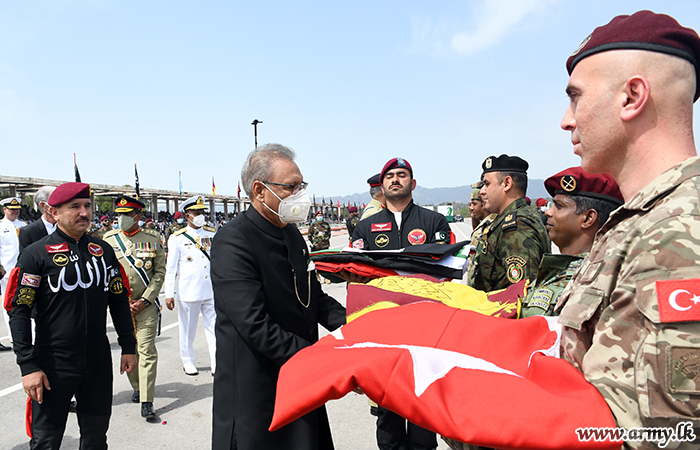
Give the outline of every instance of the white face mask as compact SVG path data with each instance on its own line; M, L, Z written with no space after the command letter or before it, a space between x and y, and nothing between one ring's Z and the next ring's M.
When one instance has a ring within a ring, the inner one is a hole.
M192 219L192 225L195 227L200 228L205 225L206 221L204 214L199 214L201 215L194 216Z
M280 199L279 212L273 210L263 202L263 205L275 214L279 216L280 220L285 223L294 223L307 221L306 220L311 203L305 189L301 189L298 193L289 196L284 199L282 199L273 191L262 182L261 182L272 194L279 199Z

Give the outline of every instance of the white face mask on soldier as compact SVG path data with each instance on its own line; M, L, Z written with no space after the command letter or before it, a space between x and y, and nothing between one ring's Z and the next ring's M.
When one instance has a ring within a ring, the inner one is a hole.
M298 192L283 199L282 199L263 182L260 182L276 197L280 200L279 209L279 213L273 210L263 202L261 203L269 210L279 216L280 220L285 223L294 223L307 221L306 220L311 204L311 202L304 188Z

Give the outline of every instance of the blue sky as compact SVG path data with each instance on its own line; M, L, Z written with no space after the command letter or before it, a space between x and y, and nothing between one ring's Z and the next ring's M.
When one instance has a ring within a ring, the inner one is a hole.
M259 143L277 142L294 148L311 194L329 197L367 191L365 180L396 155L411 162L418 184L427 188L459 186L477 181L484 157L505 153L519 155L530 162L530 177L543 179L580 161L573 153L569 134L558 127L569 101L564 93L567 77L565 59L593 29L617 15L648 9L672 15L683 25L700 31L700 10L696 1L488 0L431 2L410 0L300 1L172 1L59 0L43 1L3 0L0 4L0 151L4 157L0 174L71 181L74 151L84 182L133 185L133 163L138 163L141 186L177 190L179 170L186 191L211 192L211 178L216 177L217 193L235 195L241 165L254 144L252 119L259 118Z

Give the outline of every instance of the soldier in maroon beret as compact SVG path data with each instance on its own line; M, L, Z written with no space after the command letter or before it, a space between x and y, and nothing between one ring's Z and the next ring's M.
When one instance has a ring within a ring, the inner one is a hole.
M101 240L86 234L91 222L90 186L83 183L65 183L54 190L48 201L57 224L57 230L24 249L10 275L10 325L24 390L30 398L27 428L30 432L30 448L60 449L72 395L78 400L76 410L80 427L81 448L107 449L106 434L111 413L113 376L110 344L106 334L106 315L109 310L122 352L120 372L132 372L136 364L134 330L129 312L128 295L118 261L111 247ZM31 317L35 319L36 334L32 330Z
M564 291L557 306L563 305L558 321L563 324L562 353L604 395L619 427L669 429L683 422L689 430L700 427L700 378L696 367L700 367L700 239L700 166L693 135L693 103L698 97L700 38L694 30L681 26L674 18L644 10L628 16L619 16L593 31L567 60L569 105L560 127L570 132L575 154L580 155L582 168L589 173L609 173L618 185L626 203L612 213L597 235L587 259ZM671 448L698 448L698 442L691 443L689 433L682 432L664 446ZM628 440L625 448L652 448L657 442Z

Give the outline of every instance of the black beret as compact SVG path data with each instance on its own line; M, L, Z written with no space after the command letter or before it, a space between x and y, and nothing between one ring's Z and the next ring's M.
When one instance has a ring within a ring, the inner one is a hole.
M482 169L483 173L494 172L518 172L527 173L529 165L526 161L519 157L502 154L498 157L492 156L486 158L482 164Z

